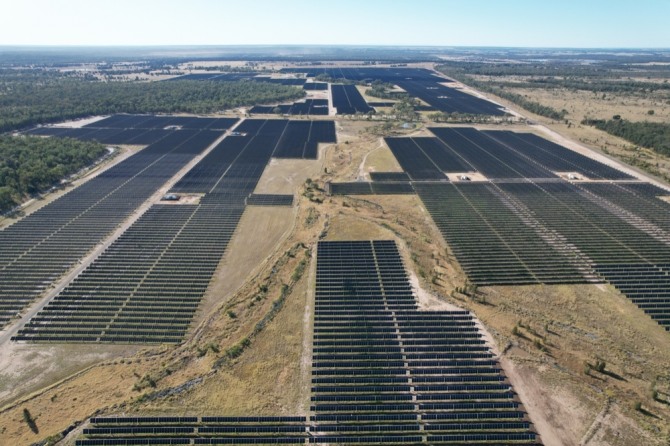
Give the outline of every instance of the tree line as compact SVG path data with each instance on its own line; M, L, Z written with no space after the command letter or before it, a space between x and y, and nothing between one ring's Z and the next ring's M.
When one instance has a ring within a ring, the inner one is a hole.
M54 122L86 116L119 113L209 113L225 109L249 105L280 102L302 98L305 94L303 89L292 86L259 82L240 81L224 82L196 81L188 80L180 81L139 83L135 82L102 82L71 78L50 78L45 82L3 82L0 78L0 133L28 127L38 124Z
M663 155L670 155L670 124L664 123L644 122L634 122L619 118L617 119L611 119L607 120L599 119L583 119L582 124L593 126L608 133L622 138L636 145L649 148Z
M46 138L26 136L0 136L0 213L4 213L18 205L28 197L45 191L57 184L64 178L89 165L107 153L105 146L96 142L79 141L67 138Z
M366 95L377 98L384 99L400 100L409 98L409 96L406 92L393 91L394 85L389 83L381 82L383 81L376 80L371 84L371 88L367 89L365 92Z
M647 77L670 78L670 67L662 65L645 66L643 67L630 65L631 61L620 62L612 61L606 61L599 63L585 64L580 61L553 61L541 63L524 63L515 61L502 63L472 62L450 61L438 67L439 71L446 70L463 74L491 76L559 76L565 78L571 77L592 78L603 78L619 79L623 77Z

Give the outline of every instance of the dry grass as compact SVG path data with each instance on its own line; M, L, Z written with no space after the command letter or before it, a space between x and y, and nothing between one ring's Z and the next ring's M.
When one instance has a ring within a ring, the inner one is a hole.
M234 235L229 244L204 297L193 325L196 326L210 315L211 311L229 299L245 282L254 276L259 265L274 252L281 240L288 236L295 217L293 209L288 207L265 207L249 206L245 211Z
M243 353L237 361L207 378L204 383L190 392L136 408L140 413L160 413L202 415L299 415L301 407L306 405L302 398L308 397L309 382L302 379L304 375L300 373L303 333L303 320L302 315L305 307L306 289L306 281L304 277L290 295L284 307L277 317L253 342L252 347ZM238 306L234 310L239 320L256 319ZM277 294L274 288L271 294ZM245 305L250 305L253 300Z
M608 286L568 286L493 287L481 290L487 305L468 300L459 304L471 308L494 335L499 345L507 347L507 356L523 380L533 379L537 385L531 387L530 398L524 399L531 413L557 437L563 440L554 444L578 444L609 399L613 411L602 421L604 431L619 431L621 435L616 441L602 443L592 440L590 444L633 444L632 438L646 438L646 444L663 444L658 441L669 432L663 420L644 416L632 409L634 402L639 401L654 414L666 420L670 414L670 408L651 399L651 385L667 390L670 383L667 371L670 364L670 340L667 333L627 299ZM594 365L597 360L605 361L610 375L592 371L585 375L585 363ZM519 337L512 334L513 327L520 322ZM545 352L538 349L536 341L545 347ZM654 430L659 430L661 435L651 435Z
M375 171L378 172L402 172L402 169L395 157L389 148L384 144L377 149L373 151L366 157L365 170L369 172Z
M255 193L264 194L264 193L275 194L293 194L300 185L308 178L318 177L323 170L322 161L285 159L279 159L273 158L264 171L255 190ZM320 150L323 151L327 150L325 145L322 144Z
M670 106L668 94L662 90L644 95L638 93L622 92L612 92L600 93L583 90L574 90L562 88L551 89L535 88L521 88L507 87L508 91L525 96L532 100L559 110L568 110L568 119L578 122L585 118L606 119L611 119L613 115L618 114L624 119L635 121L666 122L670 119ZM482 76L471 76L480 81L497 83L502 82L524 82L529 77L509 76L496 77ZM645 78L644 82L662 82L666 79L649 79ZM648 110L654 110L653 116L648 114Z

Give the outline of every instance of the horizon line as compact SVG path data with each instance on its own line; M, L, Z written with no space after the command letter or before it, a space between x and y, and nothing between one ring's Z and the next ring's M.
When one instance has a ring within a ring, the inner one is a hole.
M665 50L670 51L670 47L624 46L525 46L503 45L431 45L409 44L306 44L284 43L286 44L0 44L0 49L7 48L47 48L51 49L60 48L177 48L226 48L243 47L268 48L293 47L324 48L342 47L353 48L401 48L456 49L535 49L558 50Z

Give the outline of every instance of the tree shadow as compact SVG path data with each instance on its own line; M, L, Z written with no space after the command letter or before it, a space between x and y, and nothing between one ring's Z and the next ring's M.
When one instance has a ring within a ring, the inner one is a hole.
M611 377L620 381L627 382L627 381L625 378L618 374L612 371L606 369L601 371L600 372L600 373Z
M548 328L545 330L547 334L552 335L558 337L562 337L559 333L549 328Z
M590 369L590 372L586 375L588 376L599 381L600 381L604 382L605 380L604 378L596 375L592 372L596 372L595 371L594 369Z
M643 408L641 408L637 410L639 411L639 412L646 416L657 419L661 419L660 417L647 410Z
M33 433L37 434L39 433L39 429L36 424L35 421L36 420L31 420L27 423L30 429Z

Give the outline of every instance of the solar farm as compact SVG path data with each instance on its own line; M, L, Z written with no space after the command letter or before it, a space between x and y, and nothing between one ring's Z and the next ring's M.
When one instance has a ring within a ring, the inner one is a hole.
M311 402L310 417L275 417L95 418L91 420L93 427L84 430L85 439L77 441L77 445L137 444L143 439L154 444L276 444L456 444L494 441L498 444L537 445L538 438L517 397L467 311L439 312L423 312L418 310L399 252L394 242L389 240L322 242L318 243L314 322Z
M305 62L277 65L271 73L197 71L155 81L167 86L172 81L274 83L297 89L304 98L291 103L264 102L205 115L121 113L22 129L24 135L100 142L117 155L29 210L0 228L0 364L7 366L7 383L24 372L29 383L15 390L0 386L0 398L21 426L21 408L29 406L38 423L52 423L42 431L80 446L164 444L259 444L546 445L561 444L556 426L579 401L565 399L560 381L541 381L544 374L581 382L584 399L605 400L579 438L596 438L603 419L622 411L621 396L649 386L648 358L668 356L659 344L670 332L670 189L625 165L521 121L507 121L510 110L417 63L385 66ZM395 106L395 100L372 99L363 89L378 81L417 100L415 111L486 117L486 124L429 122L425 113L415 122L386 122L374 113ZM652 334L649 348L611 352L605 325L617 329L628 339L641 340L636 324ZM579 324L580 317L596 319L604 314L593 331ZM573 353L591 341L596 354L578 356ZM658 389L667 377L653 368ZM44 362L64 371L43 371ZM52 411L77 414L51 418ZM530 303L543 309L540 319Z
M417 194L428 211L470 280L477 285L565 284L610 282L666 329L670 330L670 305L663 290L666 286L663 269L669 260L667 213L670 205L657 197L667 195L667 191L633 178L625 173L535 135L505 131L482 131L472 128L430 128L435 137L403 138L386 138L386 143L404 170L407 180L399 173L372 174L372 182L330 184L332 194ZM462 180L449 181L447 173L461 172ZM472 181L468 176L483 175L487 181ZM572 182L559 175L574 171Z
M454 112L500 116L505 113L501 107L491 102L466 93L447 85L449 80L425 69L415 68L315 68L308 70L301 68L289 68L281 71L288 73L303 73L308 77L313 78L321 75L325 75L332 79L342 79L350 81L380 81L397 85L410 95L423 101L430 107L426 110L437 110L448 113ZM367 113L370 109L353 85L345 85L333 84L333 105L340 114Z
M328 94L326 99L321 96L300 101L290 104L266 105L258 105L251 108L249 113L258 114L307 115L330 115L329 107L332 107L337 115L346 115L367 114L381 107L392 107L394 102L375 101L369 102L362 96L355 83L366 83L378 81L396 85L411 97L417 98L426 104L415 107L420 111L438 111L446 113L459 113L479 115L502 116L506 113L502 106L464 92L449 85L451 81L429 70L417 68L286 68L281 70L283 75L296 77L271 78L242 73L230 74L189 74L174 78L174 80L194 80L216 82L236 81L242 79L257 82L266 82L300 86L306 91L320 94L324 92ZM333 82L321 82L314 79L318 76L325 76Z
M126 160L103 173L81 187L74 190L1 232L2 269L0 273L2 284L2 318L0 322L4 325L42 293L52 281L63 275L68 269L112 231L166 181L198 154L219 137L221 133L207 130L187 130L177 133L170 133L159 141L152 144L139 154Z
M282 157L315 158L318 144L336 142L332 122L291 122L284 120L246 120L235 129L246 136L229 136L219 143L171 189L171 193L203 193L199 204L172 205L156 203L82 273L21 329L13 339L17 341L48 342L103 342L152 343L178 342L182 339L235 230L250 196L258 203L259 198L253 198L253 191L266 165L275 152ZM221 133L206 131L188 150L203 149L220 137ZM273 202L272 197L263 196L259 202ZM293 204L282 197L279 204Z

